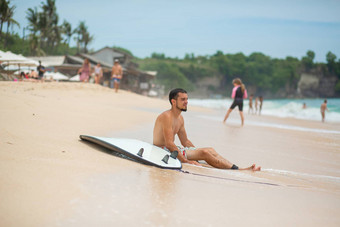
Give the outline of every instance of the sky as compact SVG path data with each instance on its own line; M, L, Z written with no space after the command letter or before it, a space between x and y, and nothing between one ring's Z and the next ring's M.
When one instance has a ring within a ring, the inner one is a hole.
M209 0L96 0L55 0L60 23L66 20L72 24L72 28L77 27L80 21L85 21L89 31L94 37L94 41L89 45L90 49L97 50L106 46L117 46L125 48L131 51L133 55L141 58L148 57L153 53L163 53L167 56L183 58L186 53L203 56L212 55L219 50L225 53L235 54L241 52L248 56L254 52L260 52L273 58L285 58L289 56L300 58L305 56L308 50L315 51L315 62L326 62L326 54L330 51L340 58L340 0ZM16 5L14 19L20 23L21 28L14 28L19 34L23 35L23 27L29 25L26 16L27 9L37 7L40 12L41 3L47 0L11 0L12 5Z

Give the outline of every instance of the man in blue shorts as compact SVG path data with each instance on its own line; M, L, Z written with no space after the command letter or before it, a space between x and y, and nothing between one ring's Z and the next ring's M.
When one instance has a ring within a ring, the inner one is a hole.
M123 75L123 70L120 64L118 59L116 59L112 68L111 78L110 85L110 86L112 89L114 84L115 92L118 92L119 87L121 79L122 79Z

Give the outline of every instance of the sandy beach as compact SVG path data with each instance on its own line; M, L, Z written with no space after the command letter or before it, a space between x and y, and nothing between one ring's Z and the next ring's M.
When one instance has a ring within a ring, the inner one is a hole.
M144 165L118 156L106 149L78 140L81 134L100 136L133 138L152 143L152 128L157 115L170 107L169 101L146 97L122 90L116 93L111 89L92 84L50 82L42 83L20 82L0 82L0 89L0 226L179 226L340 226L340 124L252 115L245 114L245 126L241 127L237 111L233 111L226 124L222 124L224 112L189 106L188 112L183 114L189 139L198 147L213 147L226 158L239 166L244 167L255 163L262 166L262 172L221 170L184 164L182 169L188 173Z

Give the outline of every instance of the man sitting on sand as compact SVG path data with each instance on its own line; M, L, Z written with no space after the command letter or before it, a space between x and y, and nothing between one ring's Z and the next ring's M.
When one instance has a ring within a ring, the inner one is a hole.
M178 159L183 163L187 163L199 165L198 160L203 160L215 168L226 169L250 170L257 171L261 170L261 167L256 167L254 164L246 168L240 168L225 159L221 156L212 148L195 148L191 141L187 137L186 131L184 127L184 119L181 113L182 111L187 112L188 97L187 92L180 88L172 90L169 94L169 100L171 104L171 109L164 112L159 115L156 120L153 133L153 144L171 152L178 150ZM174 144L175 137L176 133L184 148L179 147Z

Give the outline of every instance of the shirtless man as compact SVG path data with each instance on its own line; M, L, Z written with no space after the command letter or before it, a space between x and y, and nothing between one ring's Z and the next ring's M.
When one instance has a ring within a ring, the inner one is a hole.
M123 71L118 59L116 59L112 68L111 78L110 85L112 89L113 85L112 83L114 83L115 92L118 92L120 82L123 76Z
M169 151L179 151L178 158L182 163L186 163L200 165L197 161L202 159L215 168L226 169L250 170L257 171L261 170L261 167L256 167L255 164L246 168L240 168L225 159L221 156L212 148L195 148L191 141L187 137L186 131L184 127L184 119L180 112L187 111L188 97L187 92L182 89L178 88L173 90L169 94L169 100L171 104L171 109L164 112L157 117L154 128L153 135L153 144ZM175 137L176 133L184 148L179 147L174 144Z
M253 108L253 94L251 94L249 98L249 104L248 115L251 111L252 115L254 113Z
M321 104L320 110L322 118L322 122L326 121L325 120L325 112L326 110L329 111L327 107L327 100L325 99L323 104Z

